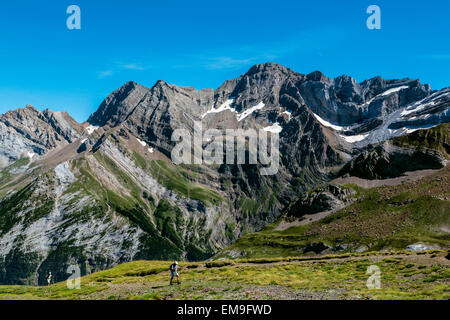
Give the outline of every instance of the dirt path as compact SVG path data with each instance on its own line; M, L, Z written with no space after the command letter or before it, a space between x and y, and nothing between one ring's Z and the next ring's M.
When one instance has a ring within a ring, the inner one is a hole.
M338 178L331 181L330 183L341 184L339 185L351 184L355 184L361 187L366 188L371 188L383 186L393 186L407 182L412 182L431 175L443 169L433 170L435 169L428 169L426 170L421 170L409 172L406 172L404 176L389 179L371 180L354 177L353 176L344 178Z
M289 221L283 220L279 223L277 227L274 228L275 231L282 231L288 229L292 227L304 225L320 220L330 215L351 205L354 202L349 202L345 205L334 208L334 209L313 214L306 214L304 215L300 218L293 221Z

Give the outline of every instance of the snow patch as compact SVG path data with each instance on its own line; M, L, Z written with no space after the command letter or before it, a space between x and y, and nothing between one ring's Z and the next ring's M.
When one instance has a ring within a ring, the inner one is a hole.
M366 134L362 135L358 135L348 136L340 135L343 139L350 143L358 142L363 140L369 136L369 134Z
M148 150L150 153L154 153L154 149L152 148L148 148Z
M224 103L217 109L212 108L203 114L201 116L202 120L206 115L213 113L219 113L224 111L229 110L232 112L237 114L237 118L239 122L246 118L247 117L254 112L261 109L265 107L265 104L262 102L246 110L241 113L239 113L233 108L230 106L234 103L234 99L229 99Z
M202 119L207 115L211 113L219 113L224 111L229 110L232 112L236 113L235 108L234 110L231 106L234 101L234 99L229 99L224 103L219 107L220 108L214 109L214 107L203 114L202 115L201 117Z
M255 106L250 108L246 110L238 116L238 120L239 122L246 118L247 117L254 112L263 108L264 108L265 104L262 102L261 102Z
M429 101L431 102L420 104L422 103L416 103L406 108L401 112L400 116L403 117L412 113L420 111L426 108L431 107L435 104L435 101Z
M401 87L394 88L387 90L386 91L375 96L362 104L359 105L359 107L365 107L371 104L373 100L374 100L379 97L385 96L398 91L409 88L409 86L399 86Z
M146 146L146 142L141 140L138 138L136 138L140 144L144 147Z
M379 96L376 96L372 98L365 102L364 104L358 106L362 107L370 105L375 98Z
M94 131L95 131L99 129L99 126L88 125L90 126L86 127L86 130L90 136Z
M401 91L401 90L409 88L409 86L401 86L399 87L390 89L380 94L379 96L385 96L391 94L395 92Z
M286 114L288 117L288 123L291 119L292 112L289 110L284 111L282 114Z
M271 126L266 127L265 126L264 131L274 133L280 133L283 129L277 121L276 123Z
M324 126L330 128L331 128L337 131L342 131L351 130L352 127L348 127L335 125L325 120L319 116L317 114L313 113L314 117Z

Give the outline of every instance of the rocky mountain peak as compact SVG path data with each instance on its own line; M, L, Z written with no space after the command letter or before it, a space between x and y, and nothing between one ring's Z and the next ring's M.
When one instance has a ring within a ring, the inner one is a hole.
M1 119L7 123L22 122L26 121L31 122L29 121L36 122L41 114L39 110L34 107L30 105L27 105L26 107L13 110L9 111L6 113L2 115L0 115L0 119Z
M306 75L306 80L309 81L324 82L328 82L329 79L321 72L319 71L314 71Z
M278 116L291 120L290 116L281 116L283 112L295 117L306 110L314 115L312 120L338 127L342 132L338 137L339 141L343 136L345 148L361 140L369 133L373 133L369 143L384 140L388 130L383 123L391 129L404 126L403 120L397 124L390 122L399 117L393 113L431 95L430 85L421 84L417 79L384 79L379 76L358 83L354 78L345 74L331 79L318 70L305 75L275 63L269 62L252 66L246 73L234 79L226 81L216 90L209 89L197 90L192 87L183 87L169 84L161 79L150 89L130 81L109 95L94 114L89 119L89 123L100 126L109 125L111 128L125 123L130 131L168 152L172 146L166 142L174 128L192 128L193 121L205 118L205 124L215 128L219 127L254 126L245 123L256 119L260 126L275 121L285 124ZM241 114L247 110L251 113L244 121L240 122L235 114ZM229 112L222 113L220 107L229 102ZM434 123L440 123L442 116L433 116ZM309 116L303 116L300 121L309 121ZM401 130L394 134L401 134Z
M277 73L281 73L285 74L294 73L294 71L293 71L288 68L276 63L271 62L267 62L267 63L253 65L245 75L249 76L260 73L272 73L270 74Z
M72 142L79 137L82 130L80 125L66 112L53 112L47 109L42 112L28 104L26 107L7 112L6 114L0 116L0 161L6 163L17 160L26 156L31 157L34 155L42 155L50 150L62 145Z
M26 109L34 111L38 111L35 107L29 104L28 103L24 109Z
M166 81L159 79L161 80L157 80L155 84L152 88L159 87L170 87L170 86Z
M280 90L282 86L288 78L301 76L301 75L285 67L278 64L269 62L270 63L259 64L250 68L248 72L233 80L225 82L215 93L219 95L227 95L223 93L229 93L228 96L234 98L234 106L236 110L240 112L261 102L268 103L273 105L277 104Z
M129 114L149 91L149 89L130 80L121 87L110 94L102 103L96 112L89 117L88 122L94 125L103 126L107 124L112 127L115 126L124 121Z

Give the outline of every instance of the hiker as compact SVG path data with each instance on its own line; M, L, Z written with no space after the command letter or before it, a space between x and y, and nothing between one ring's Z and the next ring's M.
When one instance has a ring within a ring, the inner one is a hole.
M177 283L180 284L180 277L177 271L178 269L178 263L177 261L173 261L175 262L170 266L171 276L170 281L170 285L172 285L173 278L176 277L177 277Z
M50 271L47 277L47 283L49 287L51 284L52 279L52 275L51 271Z

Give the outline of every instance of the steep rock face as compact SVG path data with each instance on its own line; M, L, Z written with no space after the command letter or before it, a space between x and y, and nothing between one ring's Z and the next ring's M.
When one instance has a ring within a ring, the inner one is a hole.
M66 268L76 264L84 274L102 270L126 261L141 259L163 259L194 260L205 259L227 243L224 221L218 218L226 219L230 216L229 209L219 207L207 195L221 199L217 194L200 184L191 183L192 195L184 196L179 185L171 189L162 184L171 178L184 185L190 183L184 176L172 177L175 173L156 160L143 161L150 154L112 132L98 147L97 151L91 151L92 144L86 141L89 149L80 154L73 150L75 157L52 168L52 155L45 156L35 162L26 159L5 168L0 176L0 191L3 195L0 204L0 282L11 284L44 284L47 271L52 271L57 282L67 278Z
M0 203L0 214L2 218L0 254L0 282L6 284L44 284L46 274L51 270L57 282L67 278L66 268L70 265L78 265L84 273L96 272L119 262L128 261L137 253L137 240L142 231L107 209L105 204L91 194L83 192L70 192L78 182L86 177L75 176L69 163L65 162L16 191L10 192Z
M112 93L104 100L96 112L89 117L88 122L94 125L99 126L107 125L113 127L123 122L126 118L141 101L149 92L150 89L131 81L123 85L123 86Z
M449 107L450 103L450 88L448 88L435 92L423 99L413 103L400 114L401 116L398 120L389 125L389 129L398 129L403 127L418 128L426 128L450 121L450 111Z
M343 121L338 120L332 121L332 114L323 117L315 113L316 118L320 121L322 125L332 130L338 142L339 148L346 150L354 151L365 147L370 144L374 144L413 132L417 130L426 129L449 121L450 107L450 89L446 88L436 92L430 92L428 85L421 85L418 81L408 80L397 81L394 88L391 83L391 85L365 103L363 107L359 109L362 112L367 109L362 118L353 122L347 122L343 125L340 125Z
M354 79L346 75L335 78L328 78L316 71L290 84L293 88L286 88L291 91L297 91L312 111L321 117L337 125L346 126L363 122L370 119L391 113L401 107L421 99L429 95L430 89L428 85L422 85L419 81L407 79L399 80L385 80L378 77L358 84Z
M445 123L430 129L415 131L409 134L374 146L370 145L366 148L357 156L349 162L340 170L339 175L349 175L367 179L383 179L396 177L400 176L406 172L427 169L438 169L444 167L450 157L450 127L448 123Z
M131 132L150 143L169 156L174 144L171 140L172 132L177 129L187 129L192 132L194 127L193 121L198 119L199 114L213 104L214 94L212 89L198 90L188 87L178 87L168 84L163 81L158 81L156 85L151 89L149 94L138 104L133 112L127 119L124 124Z
M410 148L402 148L393 146L388 141L375 147L370 146L354 159L349 162L340 170L339 175L349 175L371 180L376 179L384 179L398 177L406 172L429 169L439 169L443 167L446 161L444 157L438 152L430 149L426 150Z
M261 177L253 166L232 166L222 165L219 171L222 190L227 189L223 185L232 186L231 200L237 203L243 196L251 201L264 202L263 206L245 218L238 214L234 218L238 222L233 233L239 234L244 226L249 230L255 230L276 219L283 207L296 196L296 192L304 190L325 178L324 169L342 162L341 156L330 144L319 123L304 104L299 104L297 109L288 111L280 97L281 89L289 79L296 78L302 79L305 77L277 64L269 63L252 67L244 76L226 82L216 90L197 90L193 88L178 87L159 81L151 88L137 104L130 108L126 97L117 93L127 92L128 84L114 93L115 98L109 97L101 106L110 105L113 100L115 106L125 105L126 111L120 111L112 115L108 113L110 119L119 119L122 114L127 114L122 123L108 120L102 123L115 124L126 129L141 140L169 157L175 142L171 141L172 132L177 129L186 129L193 134L194 121L202 122L203 130L212 129L264 129L276 124L282 127L280 138L281 168L277 177ZM280 189L275 199L267 199L267 190ZM294 189L285 188L291 183L295 184ZM91 117L92 124L102 124Z
M82 126L75 121L67 112L53 112L49 109L45 109L40 116L41 120L49 124L58 135L65 139L69 143L71 143L82 135L79 133L82 132Z
M290 77L301 76L289 69L279 65L271 63L266 63L268 64L256 65L253 67L244 75L235 81L235 85L230 88L230 97L236 97L234 105L236 110L239 112L255 105L262 101L267 104L272 105L279 105L279 94L282 84ZM225 87L221 87L217 90L219 95Z
M168 156L175 143L169 140L175 128L193 130L194 121L202 121L203 130L209 129L266 128L279 125L283 163L290 163L290 174L307 165L316 168L326 168L340 163L347 155L336 151L352 152L356 149L411 132L425 126L432 126L448 120L450 95L448 89L432 93L430 87L412 79L388 80L377 77L358 84L354 79L346 75L331 79L317 71L307 75L302 75L282 66L272 63L253 66L247 73L235 79L227 81L215 91L178 87L159 81L150 90L129 82L107 98L98 111L88 120L93 124L124 125L133 133Z
M80 136L81 126L74 121L67 113L53 112L46 110L42 112L31 106L25 107L27 108L14 110L0 116L0 161L4 166L23 157L31 157L34 155L42 155L46 153L50 150L72 142Z

